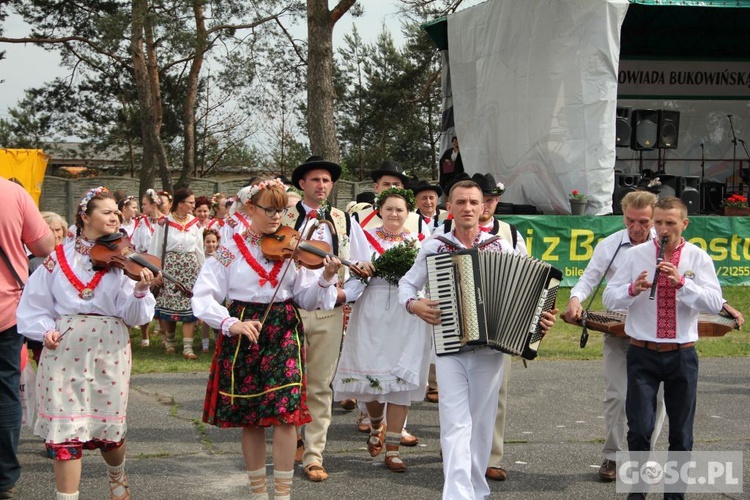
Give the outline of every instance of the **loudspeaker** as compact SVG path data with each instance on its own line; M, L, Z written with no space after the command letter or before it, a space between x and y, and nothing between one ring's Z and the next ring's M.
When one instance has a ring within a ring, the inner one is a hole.
M630 122L631 112L631 107L616 107L616 119L615 123L616 133L616 147L630 147L631 143L631 126Z
M639 109L634 111L631 116L631 125L632 129L631 138L631 148L635 150L651 150L655 148L657 140L658 119L659 115L658 111L654 110Z
M637 186L641 179L641 175L617 173L615 175L615 183L613 193L613 198L612 205L614 214L623 214L621 203L623 197L628 193L636 190Z
M695 215L700 213L701 209L701 195L699 190L700 184L700 177L683 176L679 178L678 192L680 199L685 203L689 215Z
M701 200L701 213L705 214L718 213L721 209L721 204L725 196L725 191L726 187L724 183L712 182L704 182L700 184Z
M680 112L667 110L659 110L658 115L658 130L656 147L663 149L676 149L678 146Z
M663 174L659 174L658 177L661 183L658 196L660 200L661 199L672 196L675 197L679 197L680 193L679 191L682 187L681 182L681 178L677 176Z

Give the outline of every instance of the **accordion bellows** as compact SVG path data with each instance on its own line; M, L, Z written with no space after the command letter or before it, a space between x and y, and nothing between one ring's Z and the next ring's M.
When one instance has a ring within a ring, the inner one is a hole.
M454 354L467 345L485 345L497 350L529 359L536 358L539 343L543 336L539 324L541 314L554 308L555 299L562 277L561 271L540 260L515 254L490 251L481 251L475 248L454 253L443 253L427 257L429 296L440 303L442 324L433 327L436 355Z

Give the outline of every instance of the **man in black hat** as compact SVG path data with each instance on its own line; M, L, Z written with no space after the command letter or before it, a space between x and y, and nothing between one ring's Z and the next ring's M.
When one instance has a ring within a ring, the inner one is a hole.
M377 169L371 171L371 177L373 181L373 188L376 196L385 189L396 187L404 188L411 179L404 172L402 166L395 162L390 160L384 160ZM362 210L353 214L353 217L363 229L373 229L382 225L382 220L379 215L377 207L373 207ZM420 230L419 217L416 213L410 213L404 226L409 231L415 234L421 235L420 240L430 235L428 230Z
M501 195L505 190L505 186L501 182L496 182L493 175L476 173L471 178L464 173L454 177L454 183L465 180L472 180L481 188L483 196L483 210L479 217L479 225L480 231L499 236L503 239L512 243L515 254L527 256L528 252L524 241L516 227L495 218L494 214ZM507 477L507 471L500 466L504 451L504 436L508 383L511 370L511 355L504 354L505 359L502 382L500 387L490 460L486 473L486 478L497 481L504 481ZM447 220L442 227L436 230L438 234L451 232L452 220Z
M425 180L410 183L409 188L414 193L417 207L416 213L420 216L419 225L420 233L425 226L431 232L444 222L448 215L448 211L439 209L438 204L443 193L442 188L438 185L433 185Z
M298 452L305 451L301 457L305 473L312 482L321 482L329 477L324 468L322 454L325 448L327 433L331 420L332 389L330 385L335 372L343 331L343 307L339 305L332 311L300 311L305 333L306 357L305 367L309 410L313 421L306 425L304 445L298 441ZM283 224L293 227L307 237L308 233L312 239L326 242L331 245L332 251L337 257L358 263L372 270L367 241L361 228L356 224L352 224L349 216L342 211L329 205L327 199L335 183L341 175L341 166L313 155L294 170L292 176L292 184L303 192L303 199L289 210L282 220ZM345 304L347 300L345 292L339 289L338 304ZM340 283L346 280L346 269L342 268Z

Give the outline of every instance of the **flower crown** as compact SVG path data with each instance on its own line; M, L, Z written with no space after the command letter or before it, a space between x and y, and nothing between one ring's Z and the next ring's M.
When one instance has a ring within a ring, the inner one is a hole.
M411 190L397 187L393 187L385 190L380 193L377 197L377 206L380 207L388 197L396 195L404 198L406 202L408 211L412 211L415 206L415 198L413 193Z
M160 196L165 196L170 202L173 200L173 196L167 191L159 191L158 194Z
M95 196L103 194L107 194L110 192L106 187L100 186L89 190L83 197L79 205L79 214L83 215L86 211L89 203Z
M216 209L219 205L219 200L226 197L221 193L220 192L213 194L211 198L211 205L213 209Z
M151 203L156 205L160 207L164 204L160 197L156 192L154 189L147 189L145 193L146 196L148 196Z
M275 186L280 186L285 192L287 188L280 178L275 178L268 180L262 181L251 186L247 192L247 196L244 201L250 200L258 193L262 190Z
M207 235L212 235L216 236L218 242L221 238L219 231L213 228L207 228L203 230L203 236L204 240Z

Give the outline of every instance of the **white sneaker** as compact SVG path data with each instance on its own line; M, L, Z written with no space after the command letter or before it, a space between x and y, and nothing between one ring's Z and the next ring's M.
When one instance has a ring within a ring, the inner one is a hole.
M149 347L150 343L149 339L142 339L141 342L141 347Z

